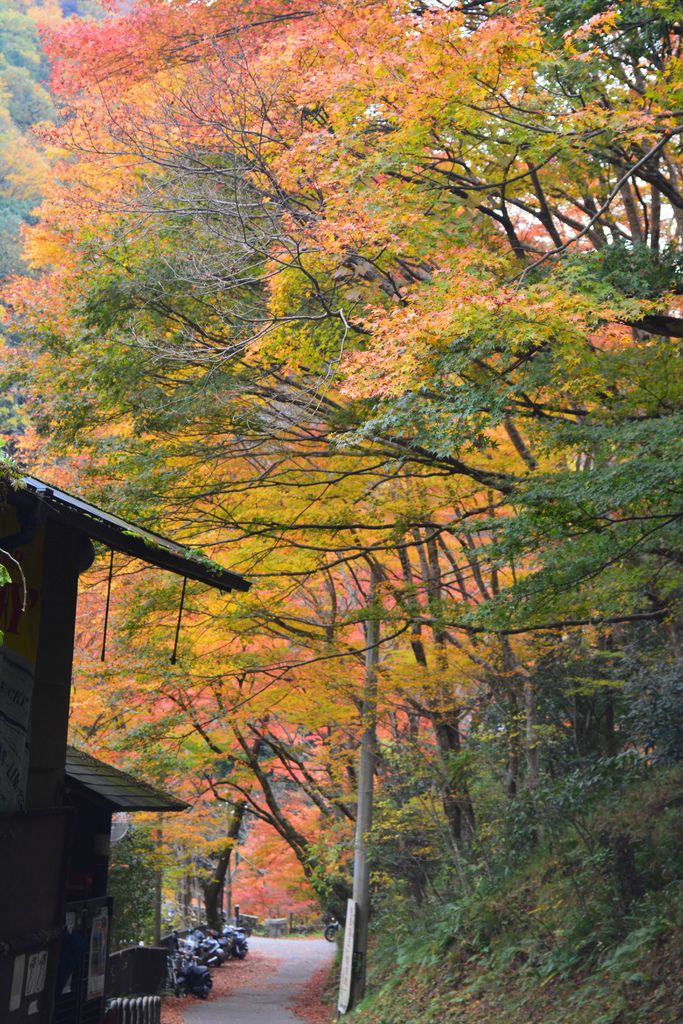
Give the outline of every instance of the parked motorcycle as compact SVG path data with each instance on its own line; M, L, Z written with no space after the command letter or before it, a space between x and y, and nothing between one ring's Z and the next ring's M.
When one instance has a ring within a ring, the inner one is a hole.
M167 975L169 987L177 996L193 995L202 999L206 999L212 987L213 981L208 966L199 963L193 949L193 942L186 940L181 940L175 935L174 947L167 954Z
M242 927L225 925L224 929L220 940L229 957L240 959L244 959L248 952L248 945L246 933Z
M176 996L182 996L193 995L202 999L206 999L212 987L213 981L208 967L198 963L194 957L177 951L168 954L168 974L169 984Z
M335 942L337 933L340 927L340 922L333 920L327 924L324 930L324 938L329 942Z
M211 931L206 932L201 929L196 929L189 938L192 944L194 954L197 958L200 964L210 967L217 967L222 965L228 957L216 933Z

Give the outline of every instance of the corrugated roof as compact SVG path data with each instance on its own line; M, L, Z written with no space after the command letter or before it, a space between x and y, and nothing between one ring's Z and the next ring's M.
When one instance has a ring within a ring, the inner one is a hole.
M68 780L94 793L111 805L114 810L125 811L181 811L188 808L188 804L135 778L129 774L100 761L85 752L74 747L67 746L65 773Z
M225 591L249 589L250 583L241 576L195 554L188 548L128 522L35 477L24 476L24 488L14 492L20 504L24 495L38 500L47 514L118 551L123 552L156 566Z

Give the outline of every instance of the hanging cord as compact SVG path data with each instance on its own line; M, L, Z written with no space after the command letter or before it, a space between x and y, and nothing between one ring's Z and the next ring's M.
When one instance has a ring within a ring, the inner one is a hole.
M113 570L114 549L110 549L110 561L108 579L107 593L105 611L104 626L101 653L101 662L105 661L107 635L110 606L110 604Z
M185 597L187 581L187 577L184 577L178 614L173 651L170 661L171 664L175 665L177 661L177 655L180 629Z

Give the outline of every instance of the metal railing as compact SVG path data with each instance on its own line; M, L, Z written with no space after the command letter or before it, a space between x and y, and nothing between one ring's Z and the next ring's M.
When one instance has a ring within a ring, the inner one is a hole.
M160 1024L161 1014L161 1000L159 996L143 996L130 998L116 998L109 1003L105 1016L105 1024Z

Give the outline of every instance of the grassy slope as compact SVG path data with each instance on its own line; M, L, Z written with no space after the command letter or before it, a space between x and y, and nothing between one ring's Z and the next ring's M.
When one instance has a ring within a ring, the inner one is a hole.
M436 905L410 923L398 921L399 941L392 943L386 932L375 954L369 997L348 1020L371 1024L636 1024L681 1024L683 1020L683 771L657 771L595 803L591 812L568 822L524 862L503 881L490 882L463 901ZM624 848L634 856L624 867Z
M383 985L379 994L370 1000L349 1019L367 1024L529 1024L625 1024L646 1021L650 1024L679 1024L683 1019L683 934L676 930L662 934L652 942L626 943L615 951L621 956L618 963L571 975L563 980L539 981L533 972L511 964L507 971L489 971L486 964L475 959L461 967L447 957L441 964L397 973Z

